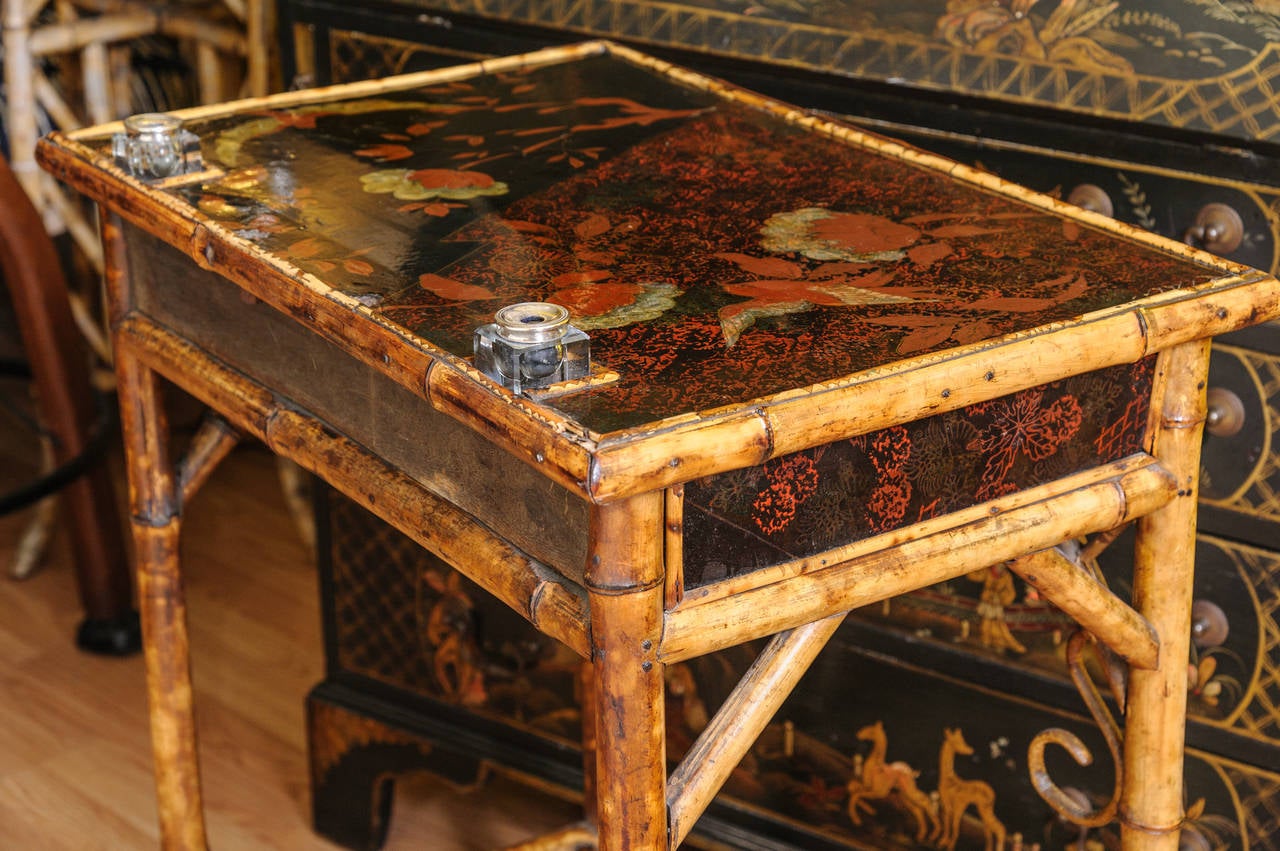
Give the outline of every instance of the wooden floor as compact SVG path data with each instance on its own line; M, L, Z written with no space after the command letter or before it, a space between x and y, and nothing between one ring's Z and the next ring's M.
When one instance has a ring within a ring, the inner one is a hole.
M316 578L311 557L286 513L271 456L259 446L238 447L189 508L185 547L200 740L211 845L216 849L333 849L311 833L303 715L304 694L322 675ZM71 639L80 617L65 542L59 540L40 574L19 583L0 575L0 849L141 849L157 846L141 658L106 659L76 652ZM575 819L576 808L499 778L479 792L463 796L424 776L401 783L386 849L486 849L500 847ZM33 450L0 416L0 488L7 489L27 474ZM23 518L0 517L0 564L6 565Z

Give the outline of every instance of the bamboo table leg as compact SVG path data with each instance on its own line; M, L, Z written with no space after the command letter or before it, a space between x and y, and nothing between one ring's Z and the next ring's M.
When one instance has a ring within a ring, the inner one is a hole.
M663 493L656 492L593 508L586 582L591 606L591 634L596 722L597 809L600 851L651 851L667 847L665 735L663 703L663 665L657 661L664 599L663 538Z
M117 346L116 361L121 407L121 419L130 483L131 523L135 547L136 571L142 629L162 846L166 849L203 849L206 845L197 755L185 604L179 569L178 549L181 521L173 468L168 456L168 432L156 374L141 364L126 346Z
M1164 386L1159 422L1156 426L1154 454L1177 477L1179 494L1170 504L1139 520L1133 592L1134 604L1156 630L1161 644L1159 666L1153 670L1131 669L1127 698L1123 784L1120 805L1123 849L1130 851L1174 851L1178 848L1183 807L1182 777L1192 592L1198 468L1203 425L1209 349L1209 342L1192 342L1162 354L1157 378Z
M578 680L579 684L580 704L582 708L581 726L583 775L583 823L591 827L594 836L599 823L597 807L597 742L595 694L595 671L592 662L588 660L580 665Z
M158 374L142 362L119 326L133 303L120 219L103 211L102 236L106 260L106 279L112 324L117 330L114 343L120 418L129 488L130 522L134 544L135 573L143 640L158 811L162 846L167 851L198 851L207 847L199 772L185 602L180 572L179 547L183 491L193 491L203 479L202 471L188 466L179 480L169 454L169 432ZM209 465L224 455L226 441L197 434L193 455L196 468Z

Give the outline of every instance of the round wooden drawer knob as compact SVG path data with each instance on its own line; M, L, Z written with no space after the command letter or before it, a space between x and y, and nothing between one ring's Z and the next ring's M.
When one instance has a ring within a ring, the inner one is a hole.
M1184 825L1181 830L1179 840L1178 851L1212 851L1212 846L1204 835L1194 827L1189 825Z
M1193 601L1191 636L1192 642L1199 648L1205 648L1219 646L1225 642L1229 633L1229 621L1224 611L1214 603L1207 600L1198 599Z
M1231 437L1239 433L1244 426L1246 414L1243 402L1237 394L1225 388L1212 387L1206 392L1207 412L1205 429L1207 433L1217 437Z
M1079 185L1072 189L1067 198L1068 202L1081 208L1109 217L1113 216L1114 206L1107 192L1097 185L1085 183Z
M1184 235L1184 242L1218 254L1230 253L1240 246L1244 235L1244 225L1239 213L1229 206L1221 203L1210 203L1200 209L1192 226Z

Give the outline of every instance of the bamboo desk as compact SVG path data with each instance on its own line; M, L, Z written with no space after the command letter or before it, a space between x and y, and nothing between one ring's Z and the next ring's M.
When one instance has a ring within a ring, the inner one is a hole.
M1197 474L1209 337L1280 315L1280 285L1272 279L900 145L815 118L616 47L595 43L431 73L208 108L183 115L202 143L207 172L146 185L113 164L108 127L48 138L39 149L44 166L101 204L142 606L160 813L167 848L205 845L178 548L183 505L242 432L319 474L466 574L591 662L587 827L605 849L675 847L849 609L1005 560L1130 665L1123 759L1113 807L1077 818L1120 818L1125 849L1176 849L1183 802L1180 777ZM600 375L550 394L515 395L471 368L471 334L505 304L534 300L563 304L590 335ZM664 758L663 665L771 634L775 638L670 778ZM1140 517L1132 609L1052 549L1056 543L1113 529ZM181 385L216 411L181 462L170 464L158 375ZM1042 770L1036 778L1049 799L1069 809Z

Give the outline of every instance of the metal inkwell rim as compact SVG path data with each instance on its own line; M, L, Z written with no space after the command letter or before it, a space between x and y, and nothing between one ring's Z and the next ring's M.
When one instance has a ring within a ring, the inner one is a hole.
M513 343L530 344L554 342L564 337L569 328L569 311L562 306L543 302L524 302L507 306L496 312L495 317L501 337Z

